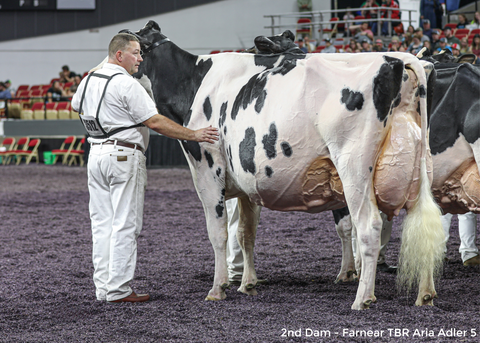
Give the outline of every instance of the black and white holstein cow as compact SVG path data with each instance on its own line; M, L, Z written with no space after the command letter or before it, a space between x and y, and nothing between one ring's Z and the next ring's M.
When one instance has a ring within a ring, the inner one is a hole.
M215 254L215 281L206 300L220 300L226 297L225 290L228 286L226 258L227 224L225 200L238 196L240 220L237 236L245 261L243 278L239 291L255 296L257 279L253 261L253 250L261 205L274 210L318 212L349 206L358 234L363 267L353 309L366 309L376 300L374 293L375 276L381 226L379 209L391 216L406 208L408 214L404 229L403 250L408 261L405 270L408 282L419 281L418 305L431 304L435 295L433 275L443 256L443 232L440 222L440 212L431 195L428 172L431 168L427 134L426 74L418 59L407 54L301 54L258 55L235 53L197 56L180 49L161 33L157 23L150 21L144 28L134 34L139 38L145 57L136 75L151 91L160 113L192 129L204 125L218 126L221 132L220 140L212 146L190 142L181 142L189 164L196 189L204 208L208 232Z

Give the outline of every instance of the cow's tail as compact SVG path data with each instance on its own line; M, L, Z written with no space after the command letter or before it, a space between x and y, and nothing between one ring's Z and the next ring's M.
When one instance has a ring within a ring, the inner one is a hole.
M403 224L402 243L399 260L399 272L397 283L399 287L410 291L417 282L431 280L439 276L442 268L445 243L445 237L440 218L441 212L432 195L430 181L427 172L428 137L427 132L428 127L427 94L425 87L426 81L425 75L419 63L411 69L416 73L420 89L421 133L422 146L420 164L419 193L413 206L409 209Z

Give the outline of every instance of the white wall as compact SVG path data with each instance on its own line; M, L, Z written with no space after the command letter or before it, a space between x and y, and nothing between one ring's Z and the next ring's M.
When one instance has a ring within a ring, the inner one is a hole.
M68 33L9 41L0 43L0 59L1 63L0 80L11 79L14 88L21 84L45 84L58 75L62 65L68 64L74 72L83 73L99 63L107 54L108 44L112 36L122 29L128 28L134 31L141 29L149 19L153 19L160 25L162 32L180 47L194 54L205 54L216 49L237 49L251 47L256 36L261 35L269 35L271 31L263 27L270 25L270 19L262 17L267 14L277 14L297 12L296 0L225 0L222 1L164 14L117 24L92 30L85 30ZM313 0L313 10L329 10L330 0ZM291 21L283 20L282 24L292 23L291 30L295 29L293 18Z

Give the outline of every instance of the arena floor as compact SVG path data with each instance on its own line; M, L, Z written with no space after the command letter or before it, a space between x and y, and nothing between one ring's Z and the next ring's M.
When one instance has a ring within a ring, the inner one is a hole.
M38 165L0 166L0 342L226 342L477 342L480 331L480 268L464 268L458 251L459 243L457 222L454 218L448 249L449 263L445 263L443 277L435 284L439 295L434 307L415 307L416 294L397 294L394 275L378 273L376 284L377 303L368 310L360 312L350 310L358 284L333 284L341 263L341 245L335 230L331 212L316 214L274 212L263 209L258 231L255 256L258 277L269 279L269 284L258 287L259 296L249 297L236 291L236 286L227 292L227 300L219 302L203 301L213 283L214 261L213 250L208 239L202 206L195 191L188 169L153 169L148 171L149 183L146 193L144 227L139 240L137 272L132 287L139 292L149 292L153 299L149 303L112 305L95 300L92 272L86 168ZM395 219L394 230L387 255L387 263L396 264L400 240L399 220Z

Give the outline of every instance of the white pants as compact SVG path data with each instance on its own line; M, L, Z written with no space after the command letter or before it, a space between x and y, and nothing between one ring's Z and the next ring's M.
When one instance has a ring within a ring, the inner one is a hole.
M136 264L137 246L137 238L141 231L143 219L144 195L146 184L146 159L142 152L134 149L111 145L92 145L88 161L88 184L90 196L89 204L92 232L93 248L92 258L95 271L93 277L97 299L111 301L123 298L133 293L128 283L133 279Z
M383 222L382 226L380 247L378 261L377 259L377 264L381 264L385 263L385 255L390 238L393 224L393 220L388 222L387 215L382 212L380 212L381 217ZM352 244L354 259L356 255L356 235L352 235Z
M236 197L232 199L226 201L228 231L227 252L227 258L228 276L230 281L241 281L243 273L244 264L243 263L243 256L242 251L238 243L236 236L238 228L239 222L239 216L238 201Z
M479 251L476 245L477 217L475 213L470 212L458 215L458 220L459 234L461 242L459 250L463 262L478 255ZM447 242L449 238L449 230L450 230L452 214L447 213L441 217L442 224L445 234L445 241Z

